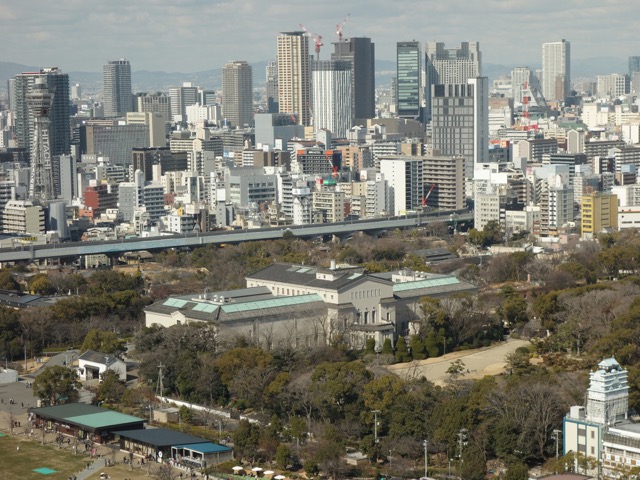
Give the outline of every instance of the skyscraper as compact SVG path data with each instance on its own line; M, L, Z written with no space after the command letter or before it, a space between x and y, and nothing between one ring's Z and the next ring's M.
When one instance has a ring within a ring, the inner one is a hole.
M27 105L34 123L33 130L32 145L30 151L30 163L31 169L29 191L30 200L45 204L54 199L55 195L53 183L52 161L49 137L49 115L54 98L54 94L49 88L44 78L38 78L26 96Z
M432 135L433 149L445 156L461 156L465 158L465 179L472 179L476 163L484 163L488 161L488 80L485 76L468 80L466 84L435 85L433 89L432 128Z
M636 93L640 91L640 56L630 56L628 60L629 75L629 79L631 83L631 87L630 91L633 93Z
M345 138L354 121L353 110L353 92L352 65L351 61L335 60L313 62L313 70L312 74L313 84L313 124L316 131L323 128L330 130L336 137Z
M127 113L133 111L133 107L131 81L131 69L129 61L122 59L110 61L105 65L103 65L103 81L104 113L105 117L122 117Z
M422 94L421 69L421 51L419 42L414 41L410 42L397 42L397 73L396 88L397 110L398 116L402 118L421 119Z
M181 121L186 121L186 107L198 103L198 87L193 86L191 82L183 82L183 86L179 87L170 88L169 93L171 101L171 121L176 120L175 117L179 116Z
M462 42L460 48L446 49L444 42L427 42L425 50L425 66L426 80L425 93L426 115L427 122L431 119L431 107L432 85L466 84L469 79L481 76L481 55L479 42Z
M353 97L353 107L356 124L366 124L365 119L375 118L375 44L371 42L371 38L361 37L353 37L342 42L334 43L335 50L332 54L332 60L346 60L350 61L352 65Z
M246 125L253 126L253 96L252 67L245 61L233 61L225 64L223 68L223 98L222 105L224 118L231 126L243 128Z
M563 101L569 95L571 86L570 63L570 42L564 39L560 41L547 43L542 44L542 81L543 95L547 101Z
M295 115L297 119L297 123L301 125L309 125L311 114L310 58L309 53L309 37L303 31L283 32L277 37L278 91L279 111Z
M27 104L27 96L31 91L37 79L44 79L47 86L54 96L50 111L48 112L49 124L49 142L52 156L70 153L70 114L69 110L70 98L69 79L68 74L64 74L56 67L42 69L38 72L29 72L20 74L15 77L13 98L11 103L15 110L16 122L16 134L18 146L30 150L32 146L35 123L33 115Z
M278 113L279 109L278 104L278 68L276 60L268 61L266 68L266 86L267 108L267 113Z

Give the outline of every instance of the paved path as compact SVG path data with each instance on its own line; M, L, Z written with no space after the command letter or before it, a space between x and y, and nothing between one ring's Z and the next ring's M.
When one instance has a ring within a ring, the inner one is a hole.
M388 367L390 371L404 378L417 378L424 377L436 384L443 385L449 380L450 376L446 371L454 360L461 359L468 371L459 377L465 379L478 379L488 375L496 375L504 372L505 362L505 356L520 347L530 345L530 341L509 339L510 340L488 348L449 353L445 356L407 363L395 364Z

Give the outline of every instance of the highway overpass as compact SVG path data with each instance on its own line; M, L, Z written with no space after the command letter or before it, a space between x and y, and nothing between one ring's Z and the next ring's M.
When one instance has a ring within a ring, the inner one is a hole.
M94 254L103 254L114 256L128 252L146 250L161 250L173 248L193 248L206 245L228 244L251 241L271 240L281 238L287 229L297 237L306 238L333 235L344 237L357 232L361 232L376 235L389 230L415 227L435 222L450 221L454 214L458 223L473 221L473 212L465 209L456 211L443 211L384 218L342 222L327 224L315 224L300 226L277 227L243 230L230 230L207 232L200 234L174 235L106 241L90 241L40 245L17 245L13 248L0 248L0 263L15 261L37 261L56 258L77 257Z

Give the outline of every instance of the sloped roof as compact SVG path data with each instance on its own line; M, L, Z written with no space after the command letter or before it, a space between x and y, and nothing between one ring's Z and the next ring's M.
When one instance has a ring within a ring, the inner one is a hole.
M192 444L176 445L171 445L175 448L186 448L203 454L228 452L231 451L231 448L209 442L205 442L203 443Z
M125 363L113 354L108 354L91 350L88 350L79 356L79 360L110 366L118 362ZM108 364L106 361L108 358Z
M99 429L123 427L127 425L138 424L142 425L145 420L140 418L124 414L111 410L91 405L80 403L72 403L68 404L28 409L38 416L76 425L82 427L90 429Z
M184 446L208 443L205 439L180 432L163 428L149 428L147 429L118 431L113 432L122 438L126 438L141 443L157 447Z

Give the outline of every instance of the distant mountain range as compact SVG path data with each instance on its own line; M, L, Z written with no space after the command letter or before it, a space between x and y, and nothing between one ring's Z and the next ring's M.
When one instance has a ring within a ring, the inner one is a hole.
M195 85L216 89L220 89L222 84L222 72L221 68L189 73L140 70L132 73L133 92L144 91L167 91L171 87L179 86L184 82L191 82ZM627 61L619 58L603 57L586 59L576 59L572 61L572 76L573 80L584 79L592 79L598 74L627 73ZM85 94L97 94L102 92L102 77L101 72L68 72L71 84L80 83ZM23 65L9 62L0 62L0 92L6 92L6 80L13 77L17 74L28 71L38 71L40 67ZM390 85L390 79L395 75L396 65L394 61L384 60L376 60L376 85ZM482 74L492 79L508 75L515 65L503 65L484 63ZM254 86L264 86L264 74L267 62L259 62L252 64L254 75ZM538 65L528 65L533 69L541 67Z

